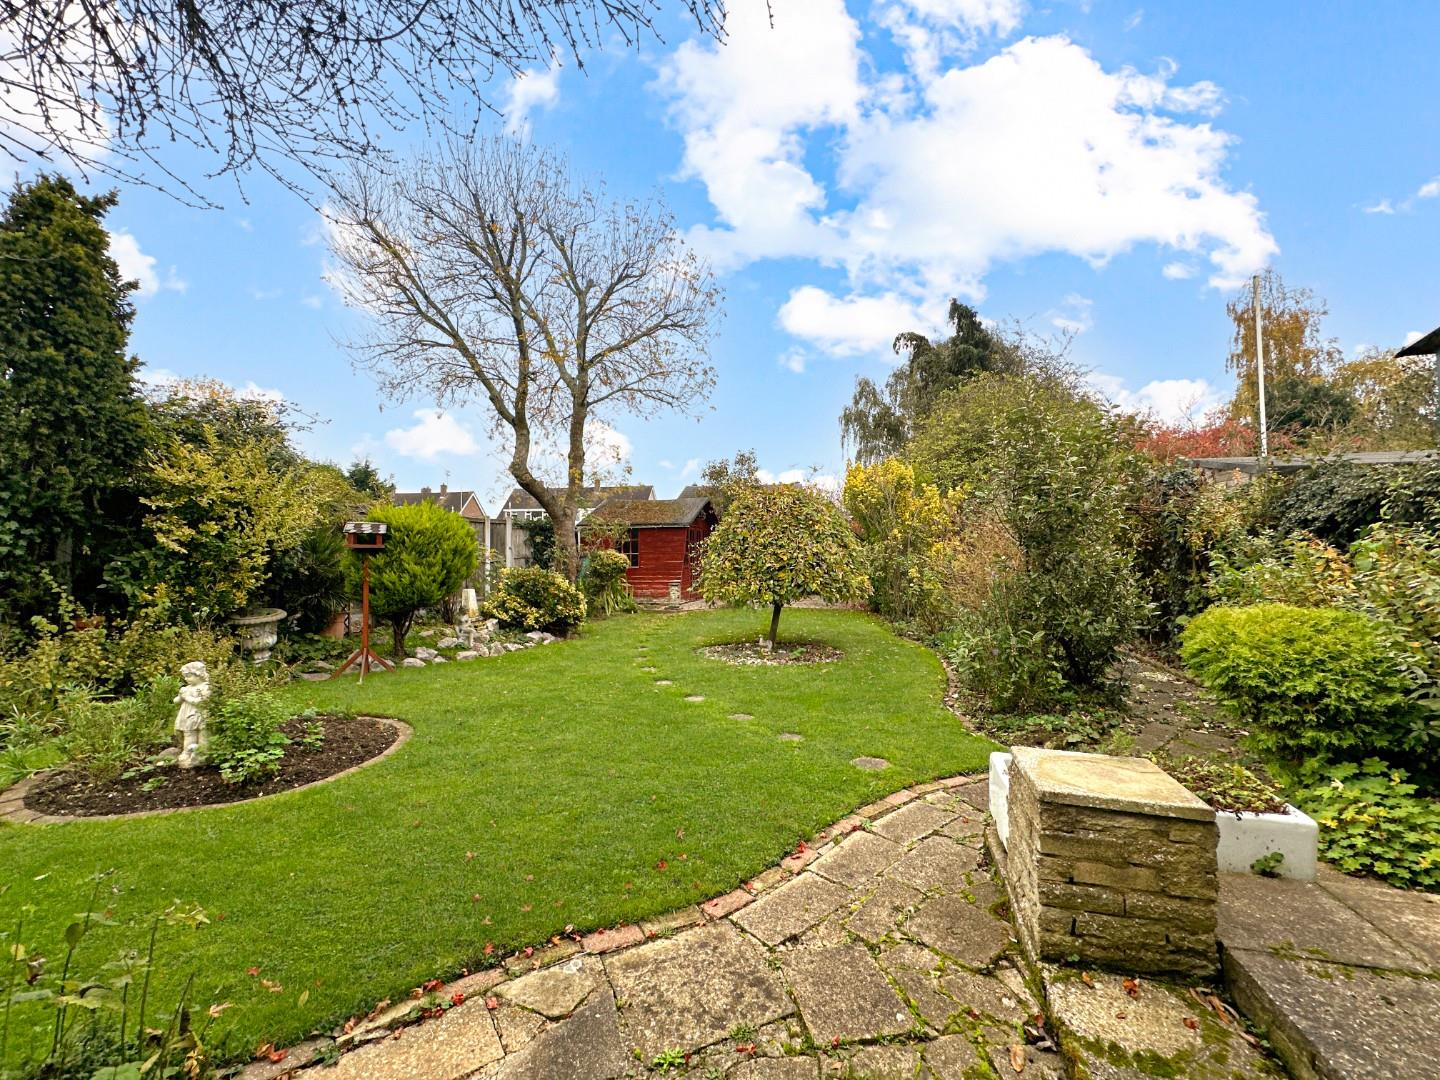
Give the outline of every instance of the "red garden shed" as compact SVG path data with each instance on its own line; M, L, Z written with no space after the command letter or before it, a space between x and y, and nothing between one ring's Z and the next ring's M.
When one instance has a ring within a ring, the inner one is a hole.
M718 519L710 500L703 498L683 498L668 500L610 500L584 519L582 530L604 525L606 531L620 532L618 542L605 541L607 546L614 546L630 559L627 580L637 598L668 599L674 590L682 600L693 600L698 546L710 533Z

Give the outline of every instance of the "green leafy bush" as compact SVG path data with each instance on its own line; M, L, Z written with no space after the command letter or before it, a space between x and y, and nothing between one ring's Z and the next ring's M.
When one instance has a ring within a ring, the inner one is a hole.
M582 583L589 611L607 616L619 612L635 611L635 605L626 575L629 565L627 557L620 552L609 548L602 548L591 553L588 558Z
M1266 603L1283 603L1303 607L1318 607L1345 603L1353 594L1352 569L1344 553L1325 543L1302 535L1281 539L1275 533L1268 533L1234 546L1230 551L1213 551L1206 591L1218 602L1237 607Z
M1440 800L1420 795L1406 772L1373 758L1357 763L1343 763L1333 767L1327 780L1294 792L1290 800L1316 820L1319 826L1319 849L1324 858L1347 873L1372 872L1394 886L1440 891Z
M217 767L226 782L238 784L253 783L277 774L290 739L281 729L291 714L282 701L271 692L263 691L223 699L212 705L210 719L211 744L206 754L207 763Z
M395 657L405 656L405 639L419 610L437 607L448 597L459 591L478 566L479 548L472 526L462 517L429 501L411 505L378 507L369 514L370 520L389 524L384 549L369 555L371 609L377 616L391 623ZM359 593L360 556L350 559L353 593Z
M1383 625L1361 614L1336 608L1301 608L1277 603L1242 608L1212 607L1192 620L1182 636L1180 654L1189 672L1217 696L1222 706L1249 726L1256 749L1287 763L1314 756L1357 758L1397 749L1406 729L1407 694L1412 685L1402 671Z
M587 607L584 595L561 575L537 567L505 569L501 574L497 588L482 608L487 617L494 618L506 629L567 634L579 626L586 616Z

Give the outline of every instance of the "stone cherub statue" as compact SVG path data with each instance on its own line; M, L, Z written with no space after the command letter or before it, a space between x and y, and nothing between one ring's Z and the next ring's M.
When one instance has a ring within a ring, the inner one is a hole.
M206 665L201 661L192 661L181 668L183 684L173 702L180 705L174 724L174 730L181 734L182 745L177 764L186 769L197 767L208 744L206 704L212 695Z

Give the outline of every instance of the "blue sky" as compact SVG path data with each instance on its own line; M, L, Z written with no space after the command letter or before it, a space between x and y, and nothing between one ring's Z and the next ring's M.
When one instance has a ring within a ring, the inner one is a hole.
M665 24L665 42L588 54L585 73L569 62L493 88L506 114L490 121L567 152L576 168L622 195L662 190L694 245L714 261L727 294L712 354L719 385L700 418L609 418L635 478L672 495L704 461L753 446L766 470L844 474L836 418L858 374L884 377L895 332L933 325L956 294L993 319L1016 318L1037 333L1069 327L1075 355L1121 404L1169 413L1227 392L1225 302L1237 282L1266 263L1330 301L1328 329L1344 346L1397 345L1440 320L1440 99L1432 43L1440 38L1440 5L1216 2L1210 5L1006 0L775 0L775 28L765 25L763 2L735 0L728 45L695 40L679 18ZM404 488L446 482L493 496L509 487L480 406L436 414L430 401L385 401L366 374L353 371L343 341L358 325L323 279L327 257L317 213L271 180L249 177L243 199L217 186L224 210L191 210L145 188L124 188L112 220L117 256L145 281L132 344L153 373L208 377L280 394L325 421L302 437L311 454L341 462L366 453Z

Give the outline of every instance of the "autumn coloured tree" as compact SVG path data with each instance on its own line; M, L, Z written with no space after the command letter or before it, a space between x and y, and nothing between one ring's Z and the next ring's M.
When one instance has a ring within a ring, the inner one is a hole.
M835 603L863 598L868 586L856 536L836 506L821 493L798 485L774 485L745 488L732 500L723 519L704 544L698 591L707 601L767 607L772 612L767 637L770 649L776 647L782 608L800 599L813 596Z

